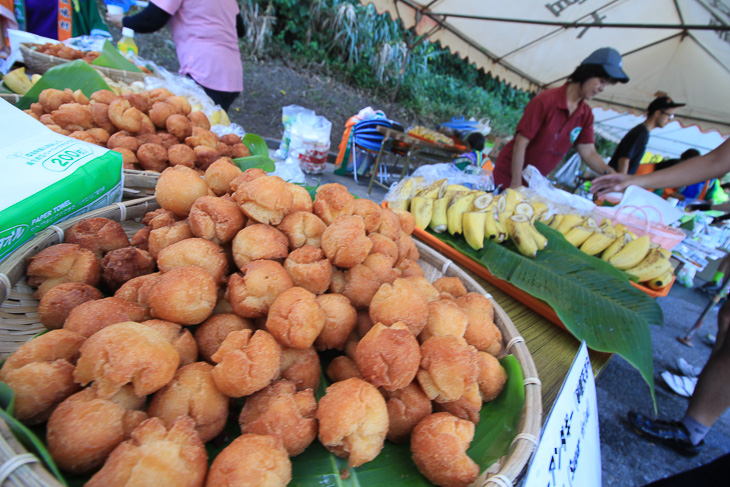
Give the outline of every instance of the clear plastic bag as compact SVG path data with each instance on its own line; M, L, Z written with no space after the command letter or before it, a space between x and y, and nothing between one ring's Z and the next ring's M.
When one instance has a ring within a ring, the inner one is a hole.
M420 166L411 176L414 181L414 192L425 188L435 181L446 178L448 184L460 184L475 190L490 191L494 189L492 174L480 168L475 167L469 171L462 171L450 163L439 163ZM392 196L400 194L400 190L407 178L405 178L395 183L393 183L384 197L384 200L389 201Z
M316 116L315 111L296 105L290 105L282 108L282 116L283 132L279 148L277 150L274 155L279 159L283 160L287 158L289 151L292 127L299 115L308 116Z
M324 171L330 144L331 122L322 116L300 113L296 118L292 126L288 154L286 162L299 164L302 170L308 174L320 174Z

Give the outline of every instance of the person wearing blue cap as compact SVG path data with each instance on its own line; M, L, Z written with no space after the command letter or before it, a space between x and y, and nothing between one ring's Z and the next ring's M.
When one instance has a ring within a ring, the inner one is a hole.
M629 78L623 70L621 55L614 48L604 47L593 52L577 67L562 86L542 91L529 102L517 127L515 137L500 151L493 173L496 185L515 188L522 185L522 172L525 165L533 165L544 175L549 174L562 160L573 144L583 160L595 171L601 174L614 172L605 163L595 149L593 127L594 119L591 108L586 102L602 92L609 85L628 82Z
M629 130L619 143L609 163L610 167L620 174L636 174L644 154L649 138L650 131L656 128L664 128L674 117L676 108L686 105L682 103L676 103L668 96L661 96L654 99L648 107L646 120Z

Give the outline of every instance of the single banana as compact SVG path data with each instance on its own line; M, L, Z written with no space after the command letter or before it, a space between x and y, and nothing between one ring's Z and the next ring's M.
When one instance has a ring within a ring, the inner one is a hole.
M416 228L423 230L428 226L432 219L435 199L414 196L411 201L410 212L414 215Z
M14 93L23 95L29 91L32 86L32 82L26 74L24 66L4 74L3 81L8 88Z
M626 270L626 272L636 277L641 282L649 281L662 275L672 268L671 264L668 259L666 259L658 249L651 249L643 260L637 265Z
M462 224L464 237L468 245L475 250L481 249L484 245L485 232L487 213L485 212L465 212L462 217L463 221Z
M617 237L622 236L625 232L626 234L627 229L625 225L621 223L618 223L614 225L614 229L616 233Z
M671 251L660 246L659 249L659 250L666 259L670 259L672 257L672 253Z
M614 232L612 226L610 230L604 231L600 230L596 231L585 240L580 247L580 250L589 255L594 256L599 254L608 248L613 243L616 238L614 233L608 233L609 231Z
M502 223L497 221L495 215L494 211L487 211L485 221L485 237L498 243L502 243L507 237L507 232Z
M406 179L388 200L388 206L392 209L396 209L409 210L410 202L414 189L414 182L413 178Z
M416 197L417 196L425 198L436 199L443 196L446 190L447 183L447 179L441 179L436 181L426 188L416 193Z
M520 202L524 200L523 194L516 190L511 188L507 188L504 192L505 209L500 209L500 213L505 212L509 214L513 214L515 206Z
M594 232L594 230L590 228L580 225L578 225L569 230L565 235L565 239L570 243L576 247L580 247Z
M538 246L529 228L530 224L529 218L524 215L512 215L508 222L510 237L513 241L519 252L524 255L530 257L534 257L538 250Z
M551 229L557 230L558 226L560 225L562 221L565 216L564 214L554 214L552 218L549 222L549 225Z
M584 219L581 215L573 214L566 214L561 221L556 230L565 235L566 235L568 231L575 227L584 223Z
M532 216L533 223L538 220L541 220L543 215L546 215L548 210L548 206L541 202L537 201L533 201L531 204L534 210L533 218Z
M529 228L535 241L537 245L539 250L544 249L547 245L548 241L546 237L542 234L537 229L531 221Z
M608 262L610 258L617 254L626 244L632 240L632 238L628 233L624 233L620 235L622 236L617 236L613 243L608 246L601 255L601 259Z
M629 242L615 255L609 259L609 262L617 268L623 270L629 269L635 267L646 257L651 243L648 235L644 235L644 236L634 239Z
M457 192L454 196L449 204L446 212L447 216L447 230L451 235L460 234L462 233L462 214L468 210L475 197L474 193L466 192Z
M599 228L599 226L595 220L591 217L587 217L584 221L583 226L584 226L591 229L595 231Z
M515 207L514 214L522 214L527 216L531 221L535 213L533 206L529 202L523 201L518 203Z
M660 289L666 286L671 282L673 275L673 269L670 269L660 276L650 280L647 283L648 287L655 290Z
M481 195L476 196L472 203L472 211L487 211L491 206L494 200L494 196L490 193L486 193Z
M444 233L447 229L447 208L451 198L445 196L445 197L434 200L432 217L429 226L435 233Z

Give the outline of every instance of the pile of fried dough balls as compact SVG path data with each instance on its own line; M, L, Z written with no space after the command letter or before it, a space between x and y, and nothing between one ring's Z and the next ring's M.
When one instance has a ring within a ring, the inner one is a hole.
M134 479L154 478L159 486L278 486L291 481L291 457L303 452L317 437L326 448L355 468L377 457L386 441L410 443L416 466L433 483L446 486L468 485L478 477L480 467L466 455L483 402L496 398L507 378L496 356L503 352L501 333L493 321L493 304L481 294L467 291L459 278L443 277L430 284L417 262L420 254L410 235L415 225L411 213L381 208L371 200L353 198L342 184L320 185L313 202L306 189L254 168L243 171L223 159L210 165L203 177L187 166L170 167L161 174L155 192L161 208L147 214L130 241L119 223L102 218L85 219L66 231L65 242L44 249L28 261L28 282L37 289L39 319L50 331L26 343L7 359L0 376L16 393L16 416L28 425L47 421L47 448L62 470L91 476L88 486L138 485ZM318 402L315 398L321 371L319 351L336 356L324 370L332 383ZM223 429L232 411L237 412L241 435L232 440ZM227 445L208 468L205 443L213 440ZM239 413L234 399L247 398Z
M119 95L107 90L95 91L90 99L80 90L45 89L39 95L39 101L31 105L25 112L37 119L55 132L108 148L122 154L125 169L161 172L171 166L181 165L203 172L214 162L222 157L238 158L247 156L251 153L238 135L230 134L219 137L210 130L211 126L207 116L201 111L193 111L187 98L173 94L164 87L138 93L131 92Z

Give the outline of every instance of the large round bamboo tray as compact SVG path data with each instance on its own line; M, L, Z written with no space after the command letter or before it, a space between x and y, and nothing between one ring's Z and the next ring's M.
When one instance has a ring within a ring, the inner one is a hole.
M13 93L0 93L0 98L1 98L5 101L14 105L22 98L22 95L17 94Z
M501 487L514 485L523 473L538 442L542 418L542 406L541 387L533 360L524 340L506 313L478 283L464 270L424 243L414 240L420 254L419 263L427 279L432 282L441 277L459 277L468 291L481 293L493 301L495 312L495 323L502 333L505 352L514 355L521 367L524 376L525 402L520 419L517 434L507 454L485 471L471 486L478 487L496 486ZM18 249L0 265L0 357L5 357L45 328L38 321L38 300L33 297L33 289L27 285L25 275L27 258L50 246L63 242L63 232L82 219L96 217L104 217L121 222L128 235L133 235L142 225L138 222L146 213L160 207L153 196L115 204L65 221L42 231ZM15 485L26 487L36 486L55 487L61 485L37 463L21 465L9 479L15 481ZM13 456L25 453L23 447L11 435L6 435L7 425L0 418L0 464Z
M52 67L69 62L69 60L41 53L32 48L34 44L28 43L20 43L20 50L23 56L24 63L30 72L42 74ZM143 81L148 74L141 72L135 72L116 69L89 64L90 66L114 81L129 84L136 81Z
M160 173L149 171L143 171L124 169L123 200L131 200L154 195L155 189Z

